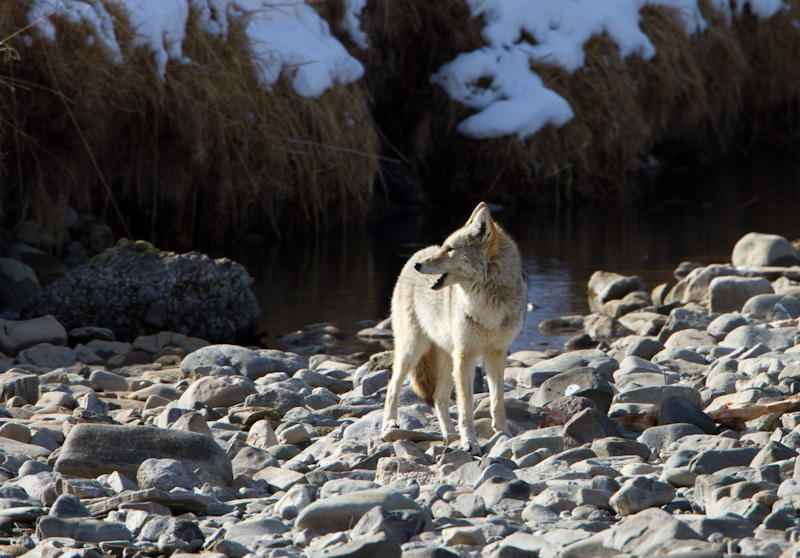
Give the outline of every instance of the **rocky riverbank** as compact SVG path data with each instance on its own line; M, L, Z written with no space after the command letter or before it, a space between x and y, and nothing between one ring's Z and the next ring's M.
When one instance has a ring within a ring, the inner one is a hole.
M646 291L640 279L598 271L588 286L598 312L550 321L542 327L575 333L566 352L521 351L508 356L506 401L511 433L492 434L484 384L476 380L476 427L483 445L481 458L442 446L434 413L407 388L401 399L400 427L389 442L379 439L382 407L392 354L326 355L325 340L341 334L332 326L318 325L282 338L306 344L294 352L216 344L183 333L159 332L121 341L106 327L66 328L55 316L0 321L0 556L55 557L202 555L213 557L447 557L736 556L791 557L800 551L800 344L799 266L798 251L783 238L749 234L736 245L731 264L677 266L676 283ZM381 327L362 332L364 338L387 338L391 330Z

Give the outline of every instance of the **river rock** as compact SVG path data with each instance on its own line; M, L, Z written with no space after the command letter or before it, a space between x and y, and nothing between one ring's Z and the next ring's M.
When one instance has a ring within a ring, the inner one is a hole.
M0 258L0 313L10 310L16 312L20 311L30 299L41 291L41 285L32 268L17 259L7 258Z
M78 360L77 356L71 348L63 346L56 346L49 343L41 343L24 350L17 354L16 361L21 364L26 365L31 365L44 371L67 367L75 364Z
M788 338L778 331L761 326L751 325L743 325L728 333L724 339L720 342L720 346L726 347L730 347L735 349L742 348L750 349L762 343L772 350L785 350L793 345L793 340Z
M742 237L734 246L731 261L734 266L791 266L800 264L800 255L795 247L784 237L777 235L752 232Z
M71 494L61 494L55 501L51 507L49 515L61 518L69 518L92 517L89 511L82 503L79 498Z
M229 407L244 402L248 397L257 393L256 387L253 381L247 378L239 376L209 376L200 378L191 384L187 390L183 393L177 403L180 408L192 409L197 402L213 407Z
M725 276L713 278L709 286L709 301L711 313L722 313L739 312L749 299L757 295L774 293L773 288L768 279L761 277L750 277Z
M375 506L379 506L388 511L408 510L423 513L419 505L413 500L397 492L382 489L364 490L316 501L302 510L295 523L296 527L302 529L310 529L318 534L341 531L351 528L365 514Z
M50 516L42 518L36 525L36 535L41 538L62 537L70 538L79 541L91 543L98 543L106 541L131 541L134 537L124 524L120 523L87 518L61 518Z
M621 553L629 555L644 556L664 555L675 548L670 547L675 541L688 540L704 540L697 532L670 514L658 508L649 508L626 518L617 525L592 536L569 545L562 550L560 558L587 558L591 556L613 556Z
M221 367L232 367L240 374L250 379L255 380L276 371L276 366L273 359L262 355L257 351L234 345L219 344L206 346L199 349L186 356L182 361L180 366L185 375L194 377L215 375Z
M401 551L401 547L384 533L380 533L375 535L359 538L346 543L339 546L322 554L308 554L309 558L356 558L399 558L406 553Z
M672 501L676 494L676 489L669 484L644 476L638 476L629 479L623 483L619 490L610 498L609 503L616 512L622 515L631 515L652 507L660 507Z
M277 386L269 385L259 389L257 393L248 396L244 402L246 407L267 407L275 409L284 414L295 408L303 407L304 403L304 396L300 393Z
M664 450L668 449L675 441L687 436L704 433L697 425L680 423L682 424L672 424L660 426L655 426L646 430L636 440L649 447L654 454L657 455Z
M180 254L159 251L147 243L122 240L118 245L69 272L46 288L22 310L23 318L31 318L51 313L69 329L91 325L110 328L119 340L132 340L138 336L171 331L210 340L233 340L250 338L258 329L260 312L251 288L253 280L242 266L224 258L216 260L195 252Z
M593 441L600 438L613 437L622 437L620 432L606 414L596 409L589 408L572 417L564 426L563 435L565 447L576 447Z
M182 462L174 459L157 459L151 458L143 461L137 471L136 480L140 489L158 488L167 492L176 487L190 490L201 487L201 483L196 474Z
M602 304L615 299L621 299L629 293L636 291L644 291L645 287L643 281L637 276L627 277L611 272L595 271L589 281L588 287L590 299L593 299Z
M285 523L276 519L255 517L237 523L229 527L226 531L225 538L239 543L249 548L253 546L263 539L269 539L287 532L289 528Z
M17 355L20 351L42 343L48 343L52 345L66 345L68 337L67 332L63 325L52 315L48 314L40 317L28 320L0 320L0 352L13 356Z
M726 313L717 317L708 325L707 332L713 336L717 341L721 341L731 332L737 328L748 324L748 321L745 317L738 313Z
M372 536L382 533L397 544L401 545L416 535L422 527L422 523L415 524L414 522L404 518L398 513L388 511L380 506L375 506L362 516L351 532L351 539L356 540Z
M122 426L82 423L73 427L66 439L54 467L60 473L88 478L117 471L130 478L136 478L139 467L148 458L166 458L181 461L193 469L203 468L228 484L232 481L232 465L225 453L211 438L196 433L177 430L167 430L142 426Z
M659 334L658 340L664 344L675 332L688 329L693 329L705 331L712 320L709 316L695 311L684 308L676 308L671 313L664 326Z
M663 399L660 405L659 414L659 425L663 425L683 423L695 425L707 434L716 434L718 429L716 423L706 414L699 410L699 402L695 402L681 395L672 395Z
M781 320L793 319L800 316L800 300L794 297L776 294L763 294L752 297L747 301L742 309L742 313L751 317L769 322Z
M609 408L614 395L614 391L607 376L590 367L581 367L562 372L544 381L531 398L530 403L538 407L544 407L548 404L567 395L567 389L571 390L569 395L584 397L593 401L601 411L607 412Z
M0 375L0 401L5 402L16 396L23 398L26 402L32 404L37 402L40 394L39 389L40 383L39 376L17 369L12 369Z

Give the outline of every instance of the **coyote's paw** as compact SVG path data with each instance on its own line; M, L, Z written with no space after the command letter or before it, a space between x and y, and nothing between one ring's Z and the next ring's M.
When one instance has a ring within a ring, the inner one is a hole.
M392 420L385 421L382 426L381 436L383 441L386 441L387 434L394 429L399 429L399 424L397 420L391 419Z
M476 456L480 456L482 452L480 446L476 440L465 440L459 443L459 448L466 452Z

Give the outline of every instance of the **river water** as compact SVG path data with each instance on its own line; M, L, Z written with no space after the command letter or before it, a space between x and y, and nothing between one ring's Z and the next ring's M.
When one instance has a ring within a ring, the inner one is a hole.
M661 283L674 280L672 272L683 260L702 263L728 263L735 242L750 231L779 234L791 240L800 236L800 169L797 157L765 155L736 160L714 170L665 173L641 186L643 193L632 200L585 205L567 210L544 211L528 208L494 214L518 242L529 277L529 301L534 304L512 349L563 349L564 337L548 336L539 331L538 324L546 318L588 313L587 284L593 271L602 270L640 276L649 290ZM397 274L408 257L420 247L439 243L468 218L468 209L459 215L411 214L385 219L379 224L360 231L280 242L268 247L244 250L230 256L246 266L256 281L253 288L262 310L262 326L268 333L265 344L280 347L273 336L291 332L313 323L331 322L353 335L361 328L361 320L381 320L388 315L392 290ZM364 349L351 339L341 350Z

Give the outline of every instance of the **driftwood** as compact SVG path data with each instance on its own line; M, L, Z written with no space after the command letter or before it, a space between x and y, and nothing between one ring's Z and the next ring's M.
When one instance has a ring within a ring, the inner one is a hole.
M734 430L744 430L746 422L753 420L764 415L773 414L781 414L800 411L800 394L783 400L764 403L730 403L706 413L711 419L725 427ZM642 432L648 428L658 425L659 407L654 408L643 412L609 417L615 424L633 432Z
M792 412L800 411L800 395L796 395L786 399L765 403L729 403L718 409L705 413L712 419L726 427L737 430L743 429L746 422L768 414L781 414Z

